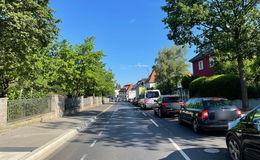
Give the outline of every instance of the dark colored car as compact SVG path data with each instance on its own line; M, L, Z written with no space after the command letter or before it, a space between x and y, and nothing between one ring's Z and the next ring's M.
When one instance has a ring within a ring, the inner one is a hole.
M240 119L231 123L230 124L230 128L227 133L226 136L226 142L228 150L230 155L233 160L260 160L260 105L248 113Z
M203 130L227 130L228 128L228 123L242 116L241 111L236 106L232 105L230 101L226 99L222 98L193 98L189 100L181 107L179 115L179 122L180 124L184 122L191 124L194 132L199 132Z
M181 106L184 102L181 102L180 97L176 95L161 95L156 101L156 102L153 107L154 113L155 114L159 116L159 117L163 117L167 115L175 115L179 114L179 113Z
M137 97L135 97L132 102L133 105L137 106L138 105L138 101Z

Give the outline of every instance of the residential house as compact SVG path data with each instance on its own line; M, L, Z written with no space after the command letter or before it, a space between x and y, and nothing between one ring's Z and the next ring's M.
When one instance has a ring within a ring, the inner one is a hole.
M144 87L148 89L155 88L156 86L155 77L156 79L156 72L153 70L151 74L149 76L145 82Z
M144 85L147 79L145 78L140 80L134 85L134 87L136 91L136 97L139 97L141 94L142 93L147 89L144 87Z
M117 96L124 100L128 100L129 99L129 95L130 95L134 94L132 92L133 85L131 84L127 84L129 85L126 85L122 88L119 90L119 96Z
M188 61L192 63L193 69L193 75L196 76L206 76L208 77L213 75L214 74L212 68L213 56L215 56L215 54L213 53L209 53L205 54L199 54L194 57L190 60Z

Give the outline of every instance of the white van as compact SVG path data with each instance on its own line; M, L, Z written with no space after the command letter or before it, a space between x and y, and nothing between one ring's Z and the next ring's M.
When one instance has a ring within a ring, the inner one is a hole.
M156 102L153 100L157 100L161 95L160 91L158 90L147 90L144 92L144 96L139 100L139 104L142 109L152 108L153 106Z

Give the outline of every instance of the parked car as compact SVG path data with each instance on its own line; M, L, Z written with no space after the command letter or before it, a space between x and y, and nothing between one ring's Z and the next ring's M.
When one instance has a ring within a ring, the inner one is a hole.
M132 102L133 105L138 105L138 101L137 97L135 97Z
M194 132L199 132L203 130L227 130L228 128L228 123L242 116L240 109L233 105L231 103L228 99L220 98L192 98L186 102L186 104L181 107L179 115L179 122L180 124L184 122L191 124Z
M159 117L163 117L167 115L169 116L170 115L175 116L173 115L178 115L182 104L184 104L185 103L181 101L179 96L177 95L161 95L156 101L156 102L153 107L154 113L155 114L159 116Z
M226 135L226 142L228 150L230 155L233 160L259 160L260 158L260 105L255 108L236 121L232 122L230 127Z
M141 94L138 100L138 104L142 109L146 109L150 108L150 110L155 103L156 103L155 100L157 100L161 94L159 90L146 90L142 96Z

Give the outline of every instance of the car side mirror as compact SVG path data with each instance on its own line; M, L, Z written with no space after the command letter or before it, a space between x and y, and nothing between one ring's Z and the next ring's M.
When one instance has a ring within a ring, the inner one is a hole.
M260 131L260 120L256 120L253 124L254 128L258 131Z

